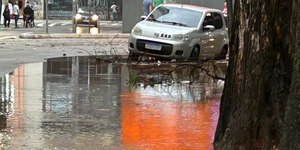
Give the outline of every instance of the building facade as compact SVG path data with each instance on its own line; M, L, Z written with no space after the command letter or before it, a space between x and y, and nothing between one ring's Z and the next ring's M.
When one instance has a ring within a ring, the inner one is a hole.
M48 17L51 19L71 19L76 12L76 8L81 7L90 7L91 11L93 11L98 14L101 20L111 20L111 11L110 7L115 2L118 7L118 19L123 21L122 33L129 33L134 25L139 21L143 13L143 0L129 0L131 1L125 0L48 0ZM198 5L208 7L214 8L222 10L224 6L224 0L169 0L165 0L165 3L177 3ZM32 5L35 11L35 17L40 19L45 18L45 0L18 0L21 11L21 17L22 15L22 11L27 1ZM9 0L0 0L2 3L2 7L0 11L2 15L2 13L4 6ZM1 24L3 24L3 18L1 14ZM15 2L16 0L10 0L11 2Z
M73 4L78 6L77 7L88 7L93 11L100 16L101 20L110 20L111 11L110 6L114 3L118 6L119 20L121 20L122 14L122 0L69 0L48 0L48 17L51 19L72 19L73 15L73 13L77 11L72 9L76 7L73 7ZM28 1L31 6L33 6L33 8L35 12L35 18L40 19L45 19L46 17L45 11L46 7L45 6L46 2L45 0L0 0L0 10L1 14L0 19L1 20L0 24L3 24L3 19L2 15L4 8L5 5L9 2L13 4L17 1L19 5L20 9L20 15L22 19L23 14L23 10L27 1Z
M71 19L73 15L77 10L73 10L73 8L85 8L89 9L99 15L100 19L103 20L110 20L111 10L110 8L113 3L117 3L115 4L120 8L119 11L119 16L122 16L122 0L113 0L115 1L109 0L49 0L48 7L48 14L49 18L57 18L55 19L64 18L69 18ZM77 7L73 7L73 4L77 5L75 6Z

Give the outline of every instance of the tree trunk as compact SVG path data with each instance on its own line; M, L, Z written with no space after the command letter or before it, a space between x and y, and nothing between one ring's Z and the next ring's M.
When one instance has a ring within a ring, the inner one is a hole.
M286 107L285 118L284 123L285 121L284 130L283 145L282 149L291 150L293 150L300 149L300 24L298 21L297 30L297 43L298 41L297 47L294 58L294 70L292 76L292 80L288 102ZM300 18L300 4L298 1L298 14L297 19L299 22Z
M255 1L251 0L235 0L234 5L232 0L228 0L228 6L234 6L234 13L229 7L229 18L231 21L229 28L230 36L230 56L229 65L226 77L224 91L221 99L220 114L214 142L215 149L226 150L243 149L247 150L260 149L274 149L278 147L281 138L285 107L289 93L289 89L291 82L295 37L296 8L293 7L297 0L259 0Z

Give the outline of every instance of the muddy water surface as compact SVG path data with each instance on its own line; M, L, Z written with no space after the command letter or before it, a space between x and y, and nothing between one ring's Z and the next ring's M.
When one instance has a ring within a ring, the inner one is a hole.
M219 101L222 88L222 82L208 78L201 70L182 65L146 64L132 65L97 62L87 57L67 57L47 60L43 62L23 65L17 68L12 72L0 78L0 137L1 149L21 150L26 149L88 149L92 150L143 149L151 150L164 149L187 149L208 150L213 149L212 144L218 117Z

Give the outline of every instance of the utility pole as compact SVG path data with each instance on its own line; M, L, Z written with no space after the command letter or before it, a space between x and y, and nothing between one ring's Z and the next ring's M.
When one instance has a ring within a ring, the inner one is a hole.
M108 3L107 8L107 12L108 16L107 15L108 18L106 19L111 20L110 13L110 8L111 4L109 0Z
M89 20L88 29L88 33L90 33L91 25L91 18L92 20L91 15L91 10L92 2L93 1L89 0Z
M3 22L2 19L3 21L2 13L3 15L2 10L2 0L0 0L0 19L1 23Z
M75 33L76 33L77 24L75 20L75 16L77 12L77 0L73 0L72 3L72 21L73 19L72 32Z
M45 6L46 4L45 9L46 24L46 32L48 35L48 0L45 0Z

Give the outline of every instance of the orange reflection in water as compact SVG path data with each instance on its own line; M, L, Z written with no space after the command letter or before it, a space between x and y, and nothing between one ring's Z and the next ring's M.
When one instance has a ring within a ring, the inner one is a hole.
M212 150L213 146L212 144L218 117L219 99L195 103L189 102L161 100L159 98L143 96L135 92L129 93L123 93L122 102L122 143L124 147L131 149L166 149L170 150L174 149L187 150L193 149L202 150Z

